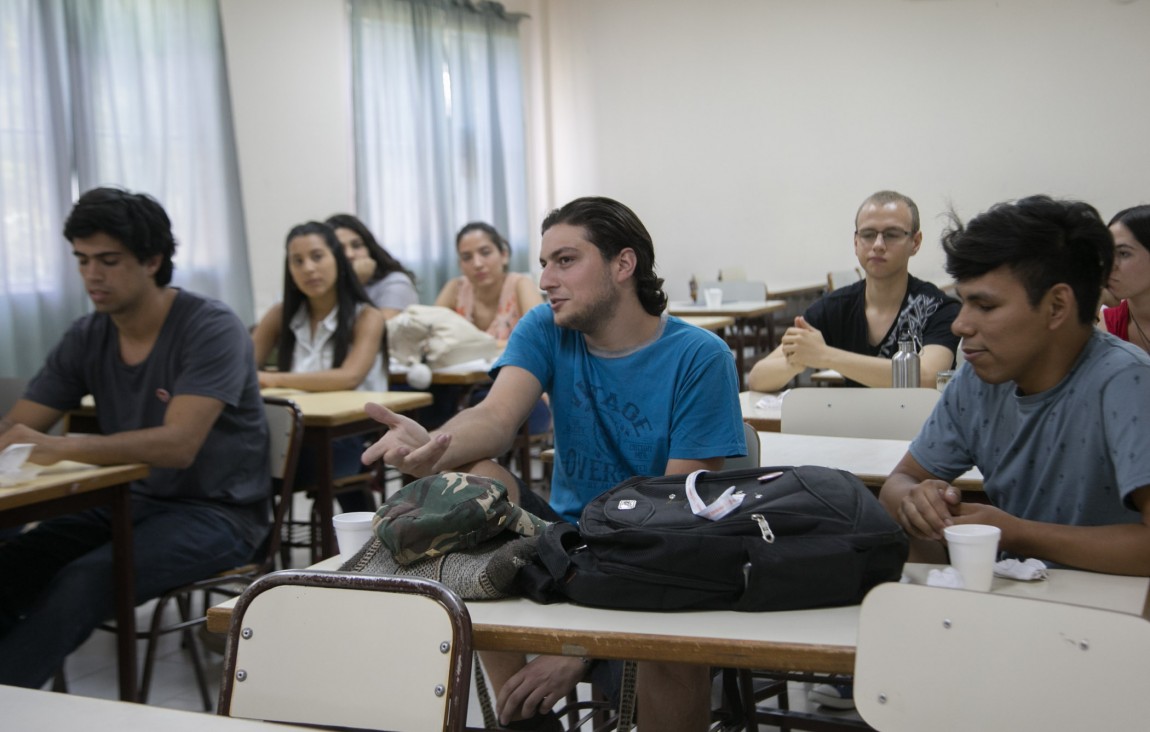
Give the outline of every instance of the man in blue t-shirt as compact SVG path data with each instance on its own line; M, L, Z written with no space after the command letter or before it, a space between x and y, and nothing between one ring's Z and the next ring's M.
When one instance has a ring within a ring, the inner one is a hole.
M756 391L777 391L807 368L837 370L851 386L888 387L892 385L891 357L897 352L898 335L905 330L910 333L920 354L921 384L933 385L938 371L952 368L959 338L950 332L950 324L958 310L958 303L934 285L909 275L909 259L919 251L922 238L918 208L911 198L893 191L879 191L866 198L855 215L854 252L866 279L832 291L811 305L785 332L778 347L753 367L747 383Z
M70 460L100 465L147 463L150 476L131 485L135 593L139 602L248 561L266 535L269 519L268 433L255 372L251 340L239 318L223 304L169 286L175 243L167 214L152 197L99 187L82 195L70 214L64 228L95 312L75 321L20 399L0 422L0 449L15 443L34 443L30 461L41 464ZM40 687L96 626L112 616L114 583L109 509L99 508L43 522L0 547L0 684ZM55 436L44 433L87 394L93 395L101 434Z
M576 522L584 505L601 492L634 475L684 474L697 469L719 469L726 457L746 454L733 355L719 337L664 314L666 296L654 271L654 247L646 228L630 209L608 198L582 198L550 213L542 224L540 285L550 301L530 311L514 329L505 352L493 369L497 376L485 401L462 412L431 435L411 420L372 404L369 411L390 429L363 457L365 464L380 459L412 476L453 469L484 473L500 479L528 510ZM539 726L533 715L548 712L583 677L585 664L579 658L540 657L527 664L521 655L487 653L483 662L498 692L498 713L503 724L519 719ZM639 707L644 728L663 730L702 730L709 720L709 669L697 666L643 663L639 675ZM554 416L557 448L551 502L558 515L550 515L519 490L515 478L487 458L505 453L524 419L544 391L549 395Z
M997 205L963 226L956 220L943 237L948 272L955 278L964 305L951 327L962 340L966 362L947 387L930 418L882 489L879 499L915 541L914 558L938 559L944 527L955 524L990 524L1001 528L1000 549L1011 554L1091 571L1150 576L1150 434L1144 419L1150 396L1150 361L1145 352L1093 327L1101 290L1110 272L1114 240L1096 211L1087 204L1038 196ZM974 465L981 470L990 504L965 503L950 481Z

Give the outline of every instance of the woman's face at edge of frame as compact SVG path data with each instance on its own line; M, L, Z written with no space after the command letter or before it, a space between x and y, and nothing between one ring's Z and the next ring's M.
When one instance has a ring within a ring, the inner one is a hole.
M1128 227L1117 221L1110 229L1115 241L1114 262L1107 284L1108 289L1119 299L1127 299L1150 291L1150 250L1136 239Z

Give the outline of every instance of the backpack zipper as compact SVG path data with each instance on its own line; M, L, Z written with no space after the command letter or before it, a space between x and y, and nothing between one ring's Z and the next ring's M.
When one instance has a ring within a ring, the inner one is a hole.
M773 543L775 539L775 536L763 514L756 513L751 515L751 519L757 523L761 532L763 540L769 543Z

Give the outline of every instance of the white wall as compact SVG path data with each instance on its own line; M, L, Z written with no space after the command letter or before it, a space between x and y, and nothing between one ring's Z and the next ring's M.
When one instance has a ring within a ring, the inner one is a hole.
M937 238L948 202L966 217L1000 200L1041 192L1089 200L1107 217L1121 207L1150 200L1150 146L1145 143L1150 110L1150 1L1099 0L555 0L538 4L546 15L554 204L588 193L613 196L632 206L653 233L660 270L673 297L683 297L691 273L710 280L721 266L742 265L750 278L781 284L821 278L827 270L852 266L853 211L874 189L895 188L915 198L923 212L924 243L911 271L945 281Z
M532 231L546 211L579 195L611 195L632 206L655 236L659 268L673 298L684 298L691 273L708 280L722 267L741 265L750 277L776 286L821 279L827 270L852 266L853 213L862 198L880 188L895 188L915 198L923 212L924 244L911 269L920 276L945 281L937 238L948 202L966 217L997 201L1040 192L1088 199L1107 217L1121 207L1150 200L1150 147L1145 140L1150 111L1150 0L506 0L506 8L533 16L522 23L527 71ZM343 0L221 0L259 313L280 296L283 238L290 224L354 206L348 55Z
M354 172L348 36L343 0L220 0L239 161L242 193L251 260L256 318L282 297L285 235L293 225L312 219L321 220L334 213L354 210Z

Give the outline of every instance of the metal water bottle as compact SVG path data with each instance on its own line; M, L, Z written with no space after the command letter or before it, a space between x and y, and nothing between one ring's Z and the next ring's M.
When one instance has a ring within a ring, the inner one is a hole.
M920 359L915 347L914 340L909 330L905 329L899 332L898 341L898 352L892 357L892 387L897 388L916 388L920 386Z

